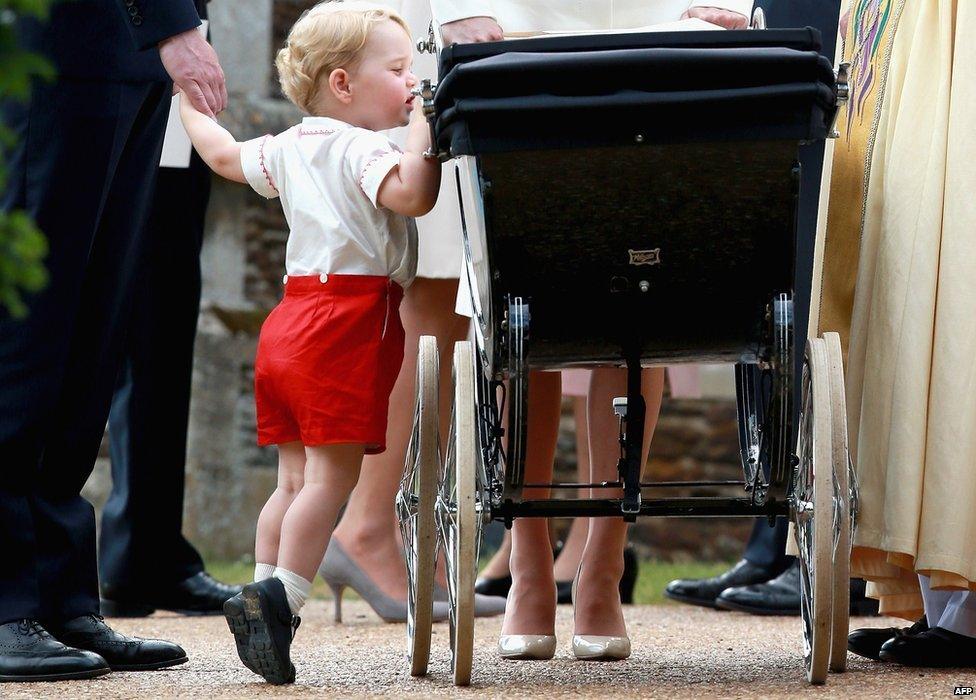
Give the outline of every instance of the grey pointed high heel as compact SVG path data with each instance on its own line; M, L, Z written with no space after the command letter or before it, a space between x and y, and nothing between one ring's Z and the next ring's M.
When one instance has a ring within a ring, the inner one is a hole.
M319 574L333 592L334 600L334 620L338 623L342 623L342 596L346 587L351 588L364 600L383 621L391 623L407 621L407 605L405 600L401 601L385 594L374 582L348 555L334 537L330 542L323 560L318 569ZM436 601L433 604L432 617L436 622L448 619L449 609L447 603Z
M506 598L495 596L491 596L475 593L474 598L475 609L474 614L475 618L497 616L505 612ZM438 601L448 602L449 598L447 589L435 583L433 600L435 601L435 606Z

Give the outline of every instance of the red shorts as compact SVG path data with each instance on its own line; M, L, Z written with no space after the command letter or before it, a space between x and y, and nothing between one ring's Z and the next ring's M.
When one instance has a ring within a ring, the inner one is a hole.
M398 315L403 289L384 276L337 275L288 276L284 298L265 320L260 333L255 364L255 386L258 444L265 445L299 441L306 445L345 443L364 444L368 455L385 451L389 398L403 360L404 332Z

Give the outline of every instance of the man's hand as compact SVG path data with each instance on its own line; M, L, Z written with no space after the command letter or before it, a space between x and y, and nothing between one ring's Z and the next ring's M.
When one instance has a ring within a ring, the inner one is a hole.
M726 29L746 29L748 26L748 18L740 13L715 7L694 7L686 11L680 19L696 18L722 27Z
M192 29L159 42L159 52L164 68L172 79L176 87L183 91L194 107L202 113L213 118L227 107L227 95L224 75L215 52L197 29Z
M494 19L487 17L472 17L444 24L440 26L444 45L448 46L452 44L479 43L502 40L504 36L503 30Z

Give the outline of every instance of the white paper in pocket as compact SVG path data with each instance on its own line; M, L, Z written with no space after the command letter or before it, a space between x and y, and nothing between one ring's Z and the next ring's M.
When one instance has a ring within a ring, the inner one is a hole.
M177 93L172 98L159 167L178 168L188 168L190 163L192 148L192 144L180 118L179 101L180 97ZM198 29L206 38L207 33L208 21L204 19Z

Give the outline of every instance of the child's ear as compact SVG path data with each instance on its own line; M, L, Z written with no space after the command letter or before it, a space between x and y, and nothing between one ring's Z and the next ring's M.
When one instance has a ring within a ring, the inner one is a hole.
M333 70L330 74L328 80L330 90L337 99L346 104L352 99L350 83L350 77L347 71L341 68Z

